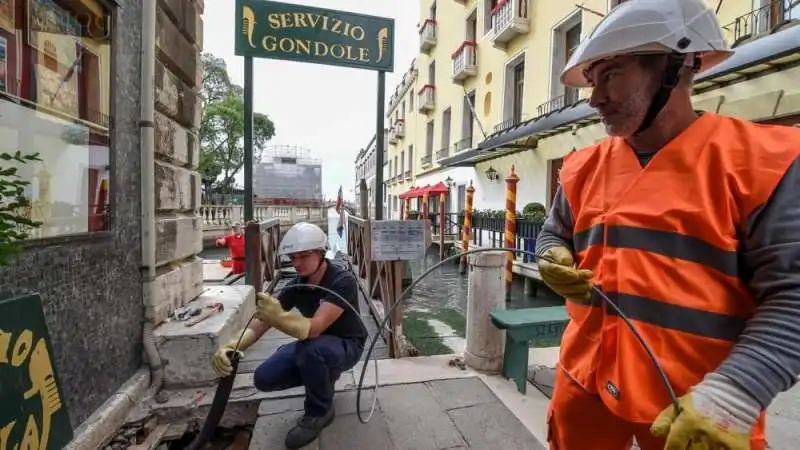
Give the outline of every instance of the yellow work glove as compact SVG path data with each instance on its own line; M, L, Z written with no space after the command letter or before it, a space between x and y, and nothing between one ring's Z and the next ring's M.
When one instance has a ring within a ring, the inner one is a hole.
M755 399L723 375L712 373L705 377L703 381L679 399L681 412L676 415L674 406L670 406L660 413L651 427L651 432L654 436L667 439L665 450L749 450L752 429L760 413L761 407Z
M575 269L575 264L571 250L562 246L556 246L547 250L538 261L539 272L544 282L554 291L558 294L564 297L577 300L587 300L590 298L592 285L591 279L593 274L590 270L584 269ZM547 260L546 259L554 261L554 263Z
M232 339L221 347L212 357L212 365L213 369L218 376L223 377L229 376L233 371L231 363L227 353L235 350L238 342L238 351L244 351L254 343L256 339L253 330L246 328L243 336L241 331L237 332Z
M309 319L299 314L295 314L287 312L283 309L278 300L268 294L258 292L256 302L256 317L263 322L266 323L288 335L300 340L307 339L309 332L311 323Z

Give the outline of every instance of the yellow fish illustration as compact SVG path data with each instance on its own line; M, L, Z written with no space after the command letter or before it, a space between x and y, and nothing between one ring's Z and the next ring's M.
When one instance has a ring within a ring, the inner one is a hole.
M255 19L255 15L252 9L248 6L244 6L242 13L242 32L247 38L249 44L252 48L256 48L253 42L253 33L256 23Z
M62 404L56 383L52 363L45 341L42 337L37 343L32 351L29 366L29 375L31 383L31 388L22 395L26 400L31 398L37 394L41 396L42 406L42 424L41 435L39 438L39 448L46 449L51 429L51 424L52 416L62 408Z
M387 26L378 31L377 37L378 57L375 63L381 62L382 58L383 58L386 51L389 47L389 30Z

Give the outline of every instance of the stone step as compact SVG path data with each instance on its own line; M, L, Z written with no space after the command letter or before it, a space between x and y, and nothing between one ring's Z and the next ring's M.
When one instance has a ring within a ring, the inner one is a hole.
M155 342L164 365L164 387L168 389L206 386L214 384L218 379L211 366L211 358L221 345L233 338L235 334L245 326L255 311L255 293L252 286L244 285L207 285L201 295L186 306L195 305L204 309L209 304L222 303L224 310L209 317L201 322L189 327L183 321L171 321L163 323L155 329Z

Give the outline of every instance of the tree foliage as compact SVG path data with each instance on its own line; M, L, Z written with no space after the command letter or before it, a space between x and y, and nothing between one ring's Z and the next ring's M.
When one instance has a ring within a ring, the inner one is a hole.
M17 173L18 168L14 166L8 166L9 163L24 164L33 161L40 161L39 154L24 154L19 151L12 153L0 153L0 267L8 264L11 256L19 253L20 249L19 244L29 237L28 231L32 228L39 227L41 223L29 219L23 211L29 210L30 204L29 200L24 197L24 190L31 182L20 178Z
M203 109L200 133L201 154L199 168L206 192L232 193L235 183L234 178L244 164L244 101L243 88L231 82L224 60L206 52L202 57L203 69L203 84L201 94ZM254 160L259 160L266 144L275 134L274 125L266 114L253 113L253 144Z

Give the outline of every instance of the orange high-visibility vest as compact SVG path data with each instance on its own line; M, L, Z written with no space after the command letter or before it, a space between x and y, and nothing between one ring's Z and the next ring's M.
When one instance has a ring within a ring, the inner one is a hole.
M751 212L766 202L794 160L800 156L800 130L787 127L765 126L706 112L686 130L656 153L643 169L635 153L623 139L612 138L567 156L560 173L561 186L575 218L573 239L578 266L594 271L594 281L622 309L652 348L678 395L682 395L725 360L758 304L740 277L737 248ZM566 301L571 319L562 339L560 363L569 375L590 393L598 393L609 409L628 421L650 423L670 402L668 394L645 351L619 316L598 297L589 302Z

